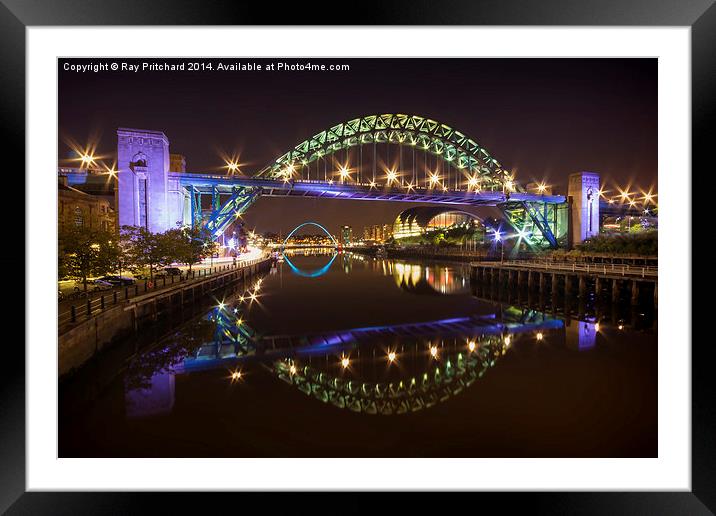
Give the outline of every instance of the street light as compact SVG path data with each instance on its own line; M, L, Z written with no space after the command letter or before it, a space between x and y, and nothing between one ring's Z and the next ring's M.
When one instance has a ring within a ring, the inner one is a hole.
M495 242L500 242L501 252L501 263L505 262L504 261L504 242L500 233L498 229L497 231L496 229L494 237Z
M393 182L397 180L397 172L393 170L388 170L386 175L388 184L389 185Z
M94 156L88 153L84 153L80 156L80 160L83 167L84 166L89 167L94 164L95 158Z
M429 179L430 187L434 187L435 185L440 183L440 177L437 172L435 173L430 173Z

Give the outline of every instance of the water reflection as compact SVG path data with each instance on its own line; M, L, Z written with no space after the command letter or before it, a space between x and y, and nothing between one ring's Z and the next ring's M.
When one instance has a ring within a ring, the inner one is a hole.
M134 418L171 412L174 402L174 376L215 369L226 371L226 378L232 383L242 380L245 367L267 372L312 397L339 408L369 414L394 415L426 409L462 392L494 366L511 348L526 343L533 346L549 340L556 331L560 333L569 349L584 351L595 347L599 324L594 317L583 320L564 319L532 308L499 304L494 313L422 320L407 323L359 327L311 333L285 334L257 333L251 325L251 309L257 306L263 279L258 279L254 284L221 302L202 317L184 326L130 363L125 376L126 416ZM466 267L459 265L420 264L341 254L341 272L350 271L355 263L394 279L396 287L415 294L448 295L471 294ZM302 250L291 255L331 255L325 267L327 272L339 255L321 250L313 253ZM291 262L287 253L284 258L291 271L302 277L322 276L301 269Z
M479 315L390 325L361 327L308 334L285 335L259 334L250 325L250 311L261 285L260 279L256 285L222 302L192 324L186 325L154 349L142 354L132 361L125 375L126 417L134 418L167 413L174 405L174 376L209 370L222 370L231 383L241 380L243 369L266 371L308 395L337 407L368 414L390 415L416 411L431 407L463 391L477 380L518 342L542 340L550 332L563 329L563 321L533 310L506 309L497 314Z
M313 278L319 277L325 275L330 269L339 253L333 252L328 262L322 267L312 270L305 270L300 268L295 265L288 254L283 255L284 260L294 274L302 277Z
M60 398L59 456L333 457L337 456L526 457L654 457L657 453L657 358L655 325L640 329L643 320L624 314L621 307L579 306L579 300L541 299L525 290L509 292L484 288L463 292L462 278L468 279L468 266L339 253L324 276L313 278L297 275L284 260L261 280L252 277L221 292L206 310L187 307L183 315L128 343L114 362L96 362L66 383ZM304 271L315 271L331 261L333 251L288 253L293 265Z
M541 340L546 332L561 327L561 321L540 317L540 323L489 323L487 319L438 321L401 327L390 327L370 330L376 332L381 330L391 334L411 334L412 338L394 338L388 346L385 339L378 339L360 346L352 334L366 331L362 329L342 332L350 336L329 353L321 353L315 358L310 356L307 363L301 352L272 362L272 371L280 379L308 395L339 408L367 414L382 415L402 414L429 408L458 394L470 386L502 357L523 333L529 333L525 340L532 340L534 334ZM442 338L430 338L435 326L442 326ZM421 328L428 330L422 336L416 336ZM445 337L451 330L460 336Z
M463 266L450 265L410 263L402 261L391 261L385 260L388 269L392 274L397 285L407 291L418 293L443 295L466 294L470 292L469 270Z
M591 348L595 347L598 323L591 321L570 321L573 323L566 326L566 330L568 337L567 342L571 345L576 347L576 349L581 350L591 349Z

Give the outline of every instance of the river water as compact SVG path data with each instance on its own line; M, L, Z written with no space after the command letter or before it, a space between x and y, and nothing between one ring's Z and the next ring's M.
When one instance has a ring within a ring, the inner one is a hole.
M59 455L63 457L653 457L657 456L657 329L654 313L624 306L605 306L593 299L573 304L568 300L534 300L525 293L490 293L470 284L469 267L463 264L383 259L364 255L303 252L289 255L258 282L255 278L186 321L169 327L168 334L146 337L120 359L108 356L60 386Z

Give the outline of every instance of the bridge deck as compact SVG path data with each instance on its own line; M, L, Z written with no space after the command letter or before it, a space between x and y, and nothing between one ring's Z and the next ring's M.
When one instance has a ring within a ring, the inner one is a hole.
M399 337L411 339L471 335L499 335L506 332L512 334L544 330L558 329L563 327L564 321L530 310L521 321L497 321L495 315L464 317L418 323L359 328L303 335L273 335L257 336L250 345L255 351L247 352L243 346L230 339L208 342L201 346L192 357L188 357L176 368L176 372L202 370L225 365L233 360L252 358L264 359L284 356L288 352L305 356L335 353L368 343Z
M209 193L215 188L221 193L230 193L233 187L252 187L261 189L262 195L273 196L294 196L318 198L322 197L358 200L372 200L402 202L427 202L431 203L480 206L493 206L511 201L516 202L541 202L558 204L566 202L566 197L558 195L543 195L521 192L504 193L500 191L475 191L451 190L446 191L421 187L413 187L409 190L405 187L394 187L372 186L365 184L302 180L286 181L238 176L223 176L187 173L173 173L169 176L178 180L182 186L191 186L199 191Z

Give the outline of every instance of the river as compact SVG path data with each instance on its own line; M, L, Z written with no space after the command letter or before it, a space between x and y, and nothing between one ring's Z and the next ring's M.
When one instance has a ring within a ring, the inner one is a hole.
M593 299L579 308L564 303L532 302L525 296L488 296L471 284L467 264L384 259L347 253L308 252L290 254L264 277L246 284L162 335L145 339L112 367L97 365L67 381L60 389L59 451L61 457L655 457L657 453L657 329L654 314L617 307L603 307Z

